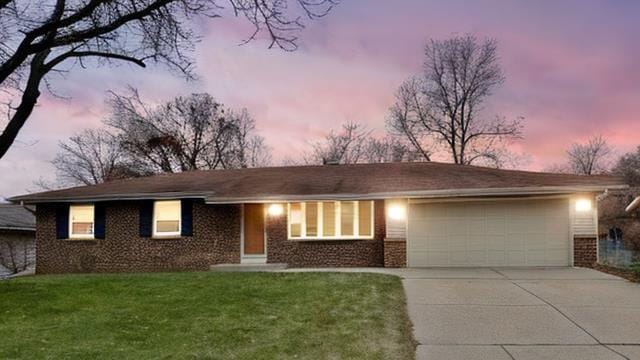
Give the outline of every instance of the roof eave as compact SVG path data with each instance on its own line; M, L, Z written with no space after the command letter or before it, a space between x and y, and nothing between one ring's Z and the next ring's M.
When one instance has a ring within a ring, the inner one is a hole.
M31 197L28 195L9 198L8 200L14 203L27 204L52 203L89 202L114 201L125 200L148 200L165 199L184 198L205 199L212 194L211 193L193 192L165 192L161 193L142 193L120 194L110 194L87 196L55 197Z
M31 231L35 232L37 228L33 227L18 227L4 226L0 226L0 230L7 231Z
M614 185L551 186L516 187L508 188L489 188L433 190L386 192L369 193L323 194L296 195L292 194L253 196L249 197L219 197L210 192L171 192L149 193L113 194L86 196L58 197L41 197L19 196L8 199L14 203L27 204L60 203L97 202L105 201L173 199L178 198L189 198L204 199L207 204L262 203L284 201L321 200L356 200L402 198L435 198L477 196L507 196L530 195L560 194L586 192L601 192L611 189L621 189L628 188L628 185L612 184Z
M483 197L498 196L552 195L563 194L603 192L607 190L622 189L629 187L626 185L617 185L560 186L544 187L488 188L411 191L370 193L354 194L322 194L300 195L284 195L252 197L239 197L227 198L211 196L204 199L207 204L263 203L274 202L320 200L364 200L381 199L404 198L441 198L462 197L479 196Z

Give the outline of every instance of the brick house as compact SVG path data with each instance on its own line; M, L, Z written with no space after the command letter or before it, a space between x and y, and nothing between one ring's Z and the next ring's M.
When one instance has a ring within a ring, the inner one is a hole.
M279 167L229 170L198 171L115 181L103 184L18 196L11 201L37 205L37 273L205 270L214 264L283 263L293 267L368 266L386 267L464 266L588 266L597 260L597 211L595 197L607 190L626 188L621 179L607 176L585 176L505 170L429 162Z

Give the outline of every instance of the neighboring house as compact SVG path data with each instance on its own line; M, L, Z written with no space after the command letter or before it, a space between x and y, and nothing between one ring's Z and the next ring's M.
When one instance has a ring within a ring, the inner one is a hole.
M13 204L0 204L0 275L4 275L27 270L32 270L35 265L35 236L36 224L34 212L22 206Z
M588 266L597 261L597 219L596 196L607 190L627 187L620 178L605 176L585 176L514 171L429 162L281 167L187 172L132 179L15 197L11 201L37 205L37 273L187 270L205 270L215 264L260 263L284 263L294 267L366 266L410 267L439 266Z

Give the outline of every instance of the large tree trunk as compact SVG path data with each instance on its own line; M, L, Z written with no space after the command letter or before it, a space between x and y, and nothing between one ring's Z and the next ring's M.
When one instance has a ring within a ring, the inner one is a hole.
M34 56L31 63L29 76L26 87L22 95L20 104L0 136L0 159L2 159L15 140L23 126L31 114L35 106L40 95L39 85L43 77L46 72L44 62L50 51L45 51Z

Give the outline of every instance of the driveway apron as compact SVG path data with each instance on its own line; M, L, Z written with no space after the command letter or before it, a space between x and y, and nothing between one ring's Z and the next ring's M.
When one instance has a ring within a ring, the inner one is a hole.
M417 359L640 359L640 286L614 276L583 268L511 268L449 269L401 269L396 273L402 277L415 337L418 343Z

